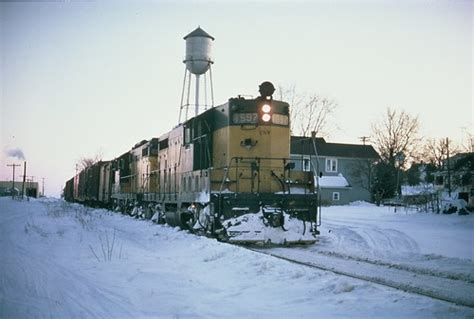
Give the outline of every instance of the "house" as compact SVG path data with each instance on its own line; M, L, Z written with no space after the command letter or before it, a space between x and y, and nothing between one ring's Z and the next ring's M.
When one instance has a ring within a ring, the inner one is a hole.
M295 163L295 169L318 172L320 176L319 181L322 203L326 205L340 205L347 204L354 201L371 201L371 194L370 190L371 182L371 174L374 163L380 159L379 155L371 145L328 143L322 138L318 137L313 139L310 137L292 136L290 152L292 161Z
M474 181L473 177L474 169L474 152L468 153L460 153L455 155L450 158L443 161L443 166L439 171L434 173L436 186L438 191L443 192L443 191L448 192L450 197L453 199L463 199L470 207L474 207Z

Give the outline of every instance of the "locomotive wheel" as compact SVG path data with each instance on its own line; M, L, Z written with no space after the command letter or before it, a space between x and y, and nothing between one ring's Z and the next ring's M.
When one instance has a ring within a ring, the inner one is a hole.
M183 228L193 232L194 230L193 228L196 222L195 214L187 211L186 212L182 212L180 215L181 224Z
M144 213L144 218L148 220L151 219L152 215L153 217L153 212L151 208L150 207L146 207Z
M216 230L212 230L212 234L218 241L223 242L227 242L229 241L229 237L225 228L223 227L221 228Z

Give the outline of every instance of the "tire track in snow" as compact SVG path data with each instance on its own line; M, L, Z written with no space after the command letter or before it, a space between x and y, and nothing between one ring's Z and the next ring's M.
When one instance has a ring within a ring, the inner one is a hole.
M467 307L474 308L474 296L472 293L474 286L472 282L459 279L452 279L409 269L399 269L386 265L369 261L340 258L341 257L320 254L314 255L302 254L291 249L287 250L279 248L271 249L244 247L254 252L267 255L293 263L321 270L328 271L341 275L377 284L407 292Z
M461 273L457 273L445 271L441 271L433 269L420 267L397 263L391 263L381 260L376 259L372 259L365 257L361 257L342 253L330 251L318 251L315 253L319 254L344 259L349 259L353 260L387 267L412 272L417 274L428 275L454 280L458 280L463 281L467 283L474 284L474 278L468 274Z

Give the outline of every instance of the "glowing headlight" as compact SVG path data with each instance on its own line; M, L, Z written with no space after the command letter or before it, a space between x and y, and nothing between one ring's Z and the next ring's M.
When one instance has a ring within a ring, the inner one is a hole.
M262 111L265 113L269 113L271 110L271 106L267 104L264 104L262 107Z
M265 122L266 122L270 121L271 117L271 115L269 114L265 114L262 116L262 120Z

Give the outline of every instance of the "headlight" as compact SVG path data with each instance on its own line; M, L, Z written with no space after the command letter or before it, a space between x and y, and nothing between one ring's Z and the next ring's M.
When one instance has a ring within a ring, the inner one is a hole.
M262 111L265 113L269 113L271 110L271 106L268 104L264 104L262 107Z
M271 115L269 114L265 114L262 116L262 120L265 122L269 122L271 119Z

